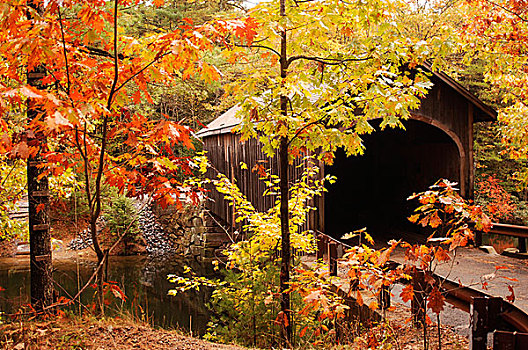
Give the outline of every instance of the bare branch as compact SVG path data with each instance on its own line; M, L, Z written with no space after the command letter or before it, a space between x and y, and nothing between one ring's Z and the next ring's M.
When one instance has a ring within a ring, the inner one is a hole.
M270 51L277 55L279 57L281 56L279 52L272 48L267 46L261 45L246 45L236 44L234 45L238 47L253 48L262 48Z

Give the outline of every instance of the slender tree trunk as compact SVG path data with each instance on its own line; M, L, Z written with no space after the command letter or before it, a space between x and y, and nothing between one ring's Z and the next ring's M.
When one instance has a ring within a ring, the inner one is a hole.
M49 225L49 208L48 177L40 177L44 169L38 165L44 162L40 153L46 150L47 146L46 135L42 132L36 132L32 137L28 137L28 146L38 148L37 154L28 158L27 169L27 175L29 210L30 268L30 280L31 303L35 310L40 311L53 303L52 267L51 252L51 241ZM27 81L29 86L40 87L41 81L45 73L45 67L39 66L28 72ZM28 103L27 118L29 123L35 119L41 112L36 106L34 101L29 98ZM40 12L41 8L32 2L28 4L34 9ZM27 15L31 18L31 14Z
M288 291L290 279L291 259L289 222L289 213L288 202L289 204L288 153L289 141L287 136L282 136L279 151L280 177L280 191L281 195L280 200L281 238L281 261L280 282L281 304L281 311L283 314L283 324L282 337L287 346L292 346L292 333L291 314L290 295ZM287 43L286 28L281 31L281 50L280 67L281 79L287 78ZM288 100L286 95L280 96L280 106L282 117L287 117ZM280 16L286 17L285 4L285 0L280 0Z

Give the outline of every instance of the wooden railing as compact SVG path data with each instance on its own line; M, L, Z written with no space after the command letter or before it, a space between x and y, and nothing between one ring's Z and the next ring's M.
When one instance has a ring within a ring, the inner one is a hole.
M507 224L496 223L492 223L492 227L488 233L513 237L519 238L518 248L520 253L527 253L526 240L528 237L528 226L513 225ZM482 231L475 231L475 245L478 246L482 245Z

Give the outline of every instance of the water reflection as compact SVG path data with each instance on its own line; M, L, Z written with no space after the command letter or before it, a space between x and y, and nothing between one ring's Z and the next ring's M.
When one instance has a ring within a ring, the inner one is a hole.
M208 318L208 314L205 303L209 293L207 291L189 292L175 296L167 295L168 290L174 286L166 280L167 274L181 274L185 265L191 266L198 274L206 275L212 273L193 260L186 260L179 257L159 257L132 256L130 257L110 257L108 272L108 279L119 283L128 298L125 302L115 302L110 307L110 313L115 313L123 310L143 320L148 320L155 325L170 328L179 328L200 335L204 333ZM0 286L6 290L0 292L0 311L8 313L16 312L20 306L29 302L30 280L28 257L0 258ZM95 261L88 259L74 259L54 260L54 279L61 286L57 289L60 295L75 295L79 286L83 286L90 277L96 265ZM82 295L81 300L86 305L90 305L95 290L89 287Z

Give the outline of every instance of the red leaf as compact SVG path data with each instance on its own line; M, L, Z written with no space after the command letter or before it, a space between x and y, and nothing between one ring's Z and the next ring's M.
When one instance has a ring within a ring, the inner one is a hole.
M134 103L139 104L140 104L141 100L141 92L140 90L136 90L136 92L132 95L132 99Z
M304 335L305 335L308 328L308 326L306 326L301 330L300 335L300 337L304 337Z
M43 203L41 203L37 205L36 209L37 213L38 213L44 209L45 208L45 204Z
M428 298L428 306L432 311L438 315L444 308L445 303L445 299L443 295L440 292L437 287L433 287L433 288Z

